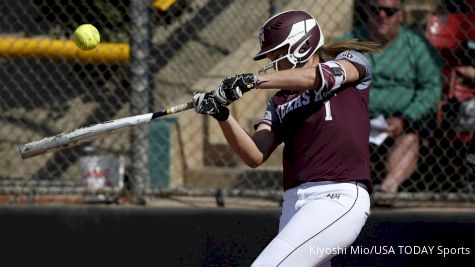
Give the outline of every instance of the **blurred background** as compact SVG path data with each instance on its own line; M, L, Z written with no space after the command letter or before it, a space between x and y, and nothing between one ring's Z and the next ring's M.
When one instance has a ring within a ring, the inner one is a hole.
M305 10L315 16L322 26L326 42L330 42L356 25L363 24L367 18L366 1L338 0L267 0L263 1L239 0L143 0L81 0L1 0L0 25L0 203L86 203L90 202L147 204L161 198L211 196L216 198L216 205L223 205L221 197L244 197L267 200L279 204L281 197L281 146L265 164L254 170L246 166L231 152L214 120L197 114L192 110L161 118L149 124L120 132L80 146L23 160L18 153L18 145L95 123L159 110L165 107L190 102L193 91L208 91L214 89L224 77L245 72L254 72L265 63L252 61L253 55L259 50L258 29L272 14L289 9ZM475 203L473 192L474 172L464 164L466 147L471 138L475 116L472 84L457 87L450 83L452 69L472 57L474 48L473 1L409 1L405 2L405 23L429 39L444 58L444 85L440 89L443 93L436 111L423 123L429 134L422 146L416 172L402 184L397 193L376 192L373 196L375 205L406 206L471 205ZM252 126L262 117L268 98L276 91L271 90L264 92L251 92L231 106L231 112L250 133ZM88 52L78 50L71 41L72 32L82 23L90 23L96 26L101 34L101 45ZM374 182L382 179L383 168L374 167Z
M160 266L248 266L276 234L281 200L282 145L261 167L253 169L246 166L236 157L225 141L214 119L197 114L192 110L160 118L146 125L125 130L76 147L23 160L18 151L18 145L100 122L157 111L165 107L190 102L193 91L213 91L226 76L256 71L266 63L251 60L259 48L259 28L272 14L291 9L305 10L316 17L322 27L326 42L330 43L355 26L364 25L368 20L367 0L21 0L0 0L0 190L0 235L2 239L2 263L12 260L12 266L21 266L34 259L36 264L61 262L61 266L68 262L144 265L155 263ZM475 44L474 1L406 0L404 24L426 38L443 59L442 78L441 97L433 112L421 123L427 137L422 140L415 172L403 182L395 193L376 191L372 196L373 205L372 214L354 245L362 248L405 245L414 247L423 245L440 246L452 249L471 248L471 255L340 255L334 259L333 266L455 266L458 261L468 262L474 251L473 241L469 237L475 235L475 216L474 172L463 160L475 126L475 89L473 80L462 80L454 69L460 66L473 66ZM268 99L276 90L249 92L231 107L232 115L252 134L254 124L263 116ZM94 24L101 34L101 45L90 51L81 51L70 41L75 28L84 23ZM372 164L373 183L380 183L385 174L385 164ZM372 159L384 160L384 155L372 149Z

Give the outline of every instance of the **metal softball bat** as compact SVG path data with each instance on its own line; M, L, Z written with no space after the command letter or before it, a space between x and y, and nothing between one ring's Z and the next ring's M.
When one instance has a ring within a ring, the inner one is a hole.
M194 107L193 102L190 102L165 108L160 111L156 112L133 116L107 121L100 123L76 129L66 133L61 133L54 136L48 137L35 141L20 145L19 150L21 157L25 159L75 146L82 143L91 141L103 136L109 135L116 132L124 129L142 125L160 117L181 112L190 109Z

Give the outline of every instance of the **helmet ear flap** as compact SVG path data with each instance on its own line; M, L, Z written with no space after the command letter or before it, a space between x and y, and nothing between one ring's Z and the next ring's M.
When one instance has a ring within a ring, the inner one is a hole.
M303 35L298 41L293 44L289 50L290 54L295 58L297 63L302 63L308 61L323 44L324 42L323 36L317 22L316 25Z
M302 45L297 52L300 54L305 53L305 51L309 50L311 48L310 46L310 42L311 41L308 40L304 41ZM303 59L301 58L297 58L298 61L302 61Z
M301 53L302 53L309 49L310 44L309 40L306 40L303 44L301 48L300 48L298 52Z

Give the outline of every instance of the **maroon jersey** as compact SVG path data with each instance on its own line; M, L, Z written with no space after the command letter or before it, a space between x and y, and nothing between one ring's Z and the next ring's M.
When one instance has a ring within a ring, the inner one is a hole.
M297 92L279 91L269 100L269 104L264 117L260 122L270 125L278 137L284 142L283 161L283 183L284 191L305 182L330 181L342 182L357 181L365 183L371 193L372 189L370 170L369 140L370 124L368 111L369 95L371 80L371 67L365 56L355 51L345 51L337 56L336 60L345 59L361 65L366 69L366 76L356 83L342 85L331 90L309 90Z

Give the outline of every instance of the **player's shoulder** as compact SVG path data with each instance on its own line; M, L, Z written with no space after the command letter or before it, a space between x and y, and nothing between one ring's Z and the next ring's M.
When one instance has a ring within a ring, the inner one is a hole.
M372 66L366 55L358 51L354 50L345 50L337 55L335 59L336 60L347 60L353 63L355 63L361 65L366 71L367 76L372 74Z
M336 56L335 60L343 60L356 61L354 62L361 61L368 61L367 57L362 53L358 51L354 50L344 50L346 51L341 52Z

